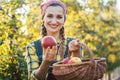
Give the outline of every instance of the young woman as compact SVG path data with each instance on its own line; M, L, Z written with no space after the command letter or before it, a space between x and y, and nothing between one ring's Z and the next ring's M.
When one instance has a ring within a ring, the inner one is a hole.
M47 79L48 80L56 80L53 74L52 73L52 64L57 61L59 61L66 57L67 57L68 49L73 52L72 56L80 57L80 47L82 43L80 43L80 41L76 39L70 38L65 37L64 30L64 24L66 20L66 5L62 2L58 0L48 0L48 1L43 3L41 6L42 22L43 20L42 30L41 35L42 33L42 38L36 41L30 43L27 47L27 56L26 56L28 68L28 78L30 79L43 80ZM56 40L58 45L51 48L48 47L46 50L47 51L42 51L44 50L41 45L41 39L45 36L53 36ZM45 52L45 56L43 59L42 55ZM53 54L48 54L51 53Z

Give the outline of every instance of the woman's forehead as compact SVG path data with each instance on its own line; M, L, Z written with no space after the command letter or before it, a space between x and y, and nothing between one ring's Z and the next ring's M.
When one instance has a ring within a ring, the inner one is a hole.
M45 13L51 13L52 14L53 13L64 14L64 11L62 7L58 6L50 6L46 9Z

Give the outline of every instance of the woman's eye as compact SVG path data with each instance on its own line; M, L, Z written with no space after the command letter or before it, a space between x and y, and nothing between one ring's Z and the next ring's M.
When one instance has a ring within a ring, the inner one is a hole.
M64 17L61 16L57 16L58 19L62 19Z
M51 15L46 16L49 18L50 18L54 17Z

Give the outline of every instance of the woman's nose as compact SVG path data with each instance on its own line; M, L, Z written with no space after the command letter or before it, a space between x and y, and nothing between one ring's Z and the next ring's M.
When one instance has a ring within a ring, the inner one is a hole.
M51 22L52 24L56 24L57 22L56 18L53 18Z

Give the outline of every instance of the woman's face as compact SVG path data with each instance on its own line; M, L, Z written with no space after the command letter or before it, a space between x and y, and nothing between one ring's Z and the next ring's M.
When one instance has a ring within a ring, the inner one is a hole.
M45 14L43 19L44 25L46 28L47 32L53 32L51 33L59 32L62 27L64 23L64 18L65 20L63 8L59 6L49 6L46 10Z

